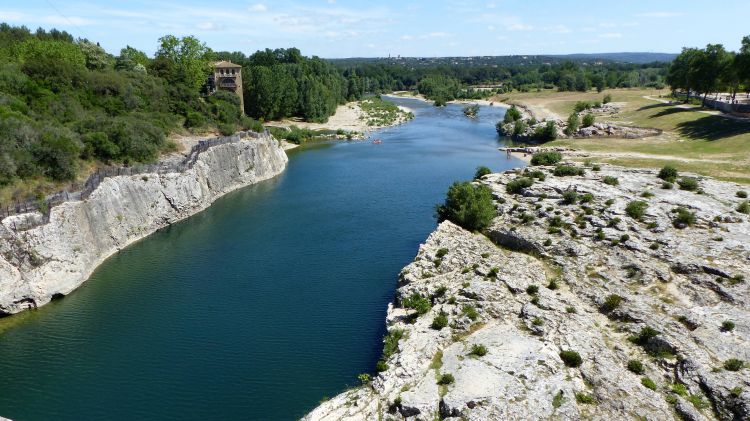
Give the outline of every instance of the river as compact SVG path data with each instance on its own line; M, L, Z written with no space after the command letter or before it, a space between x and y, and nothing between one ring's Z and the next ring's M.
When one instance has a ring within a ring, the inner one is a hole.
M470 179L479 164L500 172L523 163L496 150L501 145L493 125L505 112L500 107L482 107L478 119L464 117L460 104L439 108L411 99L392 99L415 110L416 120L377 132L382 144L363 142L322 143L291 150L288 169L277 178L226 195L207 210L160 231L106 260L83 286L65 298L35 311L0 320L0 415L18 420L161 420L234 419L287 420L301 417L321 400L357 383L357 374L372 371L380 353L387 304L392 298L399 270L413 259L418 247L435 227L434 208L453 181Z

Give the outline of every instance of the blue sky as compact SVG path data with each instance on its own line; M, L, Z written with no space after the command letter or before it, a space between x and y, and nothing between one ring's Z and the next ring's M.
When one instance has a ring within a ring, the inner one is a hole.
M0 5L0 21L25 26L64 29L77 36L97 41L112 54L128 44L152 54L158 47L157 39L166 34L195 35L215 50L253 52L259 49L296 46L305 54L325 57L380 56L443 56L582 53L631 51L678 52L682 46L703 46L708 43L721 43L735 51L743 35L750 35L750 0L723 0L719 2L663 0L600 1L508 0L462 1L382 0L378 1L346 0L251 1L233 0L198 1L194 0L115 0L103 1L81 0L1 0Z

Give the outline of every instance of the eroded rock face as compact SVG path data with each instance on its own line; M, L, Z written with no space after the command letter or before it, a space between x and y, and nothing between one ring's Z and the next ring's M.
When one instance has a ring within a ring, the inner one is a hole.
M444 221L420 248L416 260L402 271L394 305L388 309L388 332L403 331L397 352L385 357L380 372L370 384L348 391L324 403L307 415L306 420L435 419L625 419L748 419L750 415L750 368L729 371L724 364L729 359L750 360L750 298L747 281L750 276L750 223L747 215L737 212L739 185L698 177L702 193L664 188L655 171L602 166L601 171L586 170L583 176L554 177L551 168L537 167L547 176L519 195L507 194L505 184L521 175L513 172L489 175L478 181L492 188L499 213L485 235L471 233ZM682 229L676 228L678 206L695 214L695 222ZM639 221L624 211L629 203L638 199L648 205ZM580 366L562 360L561 351L575 351L581 358ZM436 330L432 322L443 313L448 325ZM428 300L421 315L405 305L420 308L418 296ZM563 192L575 189L579 199L563 201ZM450 384L438 385L447 373L454 377Z
M167 225L203 210L219 197L235 189L273 177L283 171L287 162L287 156L277 141L270 137L261 137L212 147L199 155L195 165L185 172L166 174L144 174L108 178L84 201L67 202L52 209L49 223L26 230L17 229L25 225L23 221L30 218L41 218L38 214L19 215L5 218L0 226L0 314L10 314L45 304L55 296L68 294L87 279L96 266L113 253Z

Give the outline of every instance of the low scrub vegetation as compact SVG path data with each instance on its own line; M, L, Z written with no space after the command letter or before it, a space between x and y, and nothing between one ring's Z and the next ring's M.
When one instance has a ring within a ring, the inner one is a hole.
M571 367L579 367L582 363L582 359L578 352L571 350L562 350L559 355L562 360L566 366Z
M641 220L645 214L648 207L648 203L641 201L638 200L629 202L625 209L626 214L630 217L637 220Z
M562 160L562 153L555 151L541 151L533 154L531 160L531 165L537 166L542 165L554 165L558 163Z
M556 176L581 176L585 173L584 169L575 166L565 165L559 165L554 169L553 174Z

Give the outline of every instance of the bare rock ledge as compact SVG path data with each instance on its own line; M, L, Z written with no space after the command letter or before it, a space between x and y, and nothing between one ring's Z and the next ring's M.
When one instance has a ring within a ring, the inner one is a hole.
M193 167L181 173L157 174L144 174L107 178L86 200L66 202L52 209L49 223L16 232L13 227L27 226L25 220L42 218L38 213L18 215L5 218L0 226L0 315L11 314L48 303L54 297L68 294L84 282L102 261L117 251L163 227L203 210L219 197L235 189L274 177L286 168L287 157L279 142L269 136L256 139L246 139L212 147L199 155Z
M385 356L378 375L362 386L347 391L319 405L304 420L422 420L445 419L482 420L594 419L601 420L745 420L750 419L750 322L750 223L747 215L735 210L743 200L735 195L746 187L697 176L701 192L663 188L654 171L603 166L599 172L587 168L583 176L554 177L551 167L539 167L547 177L516 195L506 193L506 184L520 175L516 172L488 175L478 182L492 188L498 215L484 235L469 232L449 222L442 222L421 247L414 261L401 272L395 302L389 306L387 317L389 335L401 338L394 353ZM638 199L649 204L640 221L626 215L625 206ZM682 229L674 209L681 207L695 214L695 221ZM429 301L423 315L403 304L415 306L415 293ZM561 351L575 351L580 357L580 365L563 362ZM569 189L578 192L579 200L566 205L561 194ZM447 326L437 329L431 325L443 313L447 318ZM617 177L619 185L604 184L604 176Z

